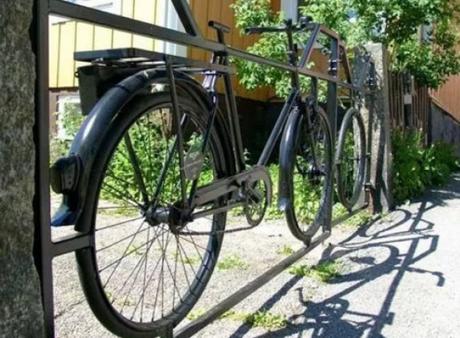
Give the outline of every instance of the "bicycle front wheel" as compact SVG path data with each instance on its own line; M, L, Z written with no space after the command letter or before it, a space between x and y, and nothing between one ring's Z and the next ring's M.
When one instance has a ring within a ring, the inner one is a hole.
M206 132L207 116L193 101L183 97L179 97L179 105L183 119L179 126L174 118L169 92L135 97L111 124L110 131L97 152L98 160L92 171L87 196L84 215L78 222L89 222L93 247L76 252L82 286L91 308L100 321L112 332L122 337L151 337L161 335L165 327L174 327L186 316L201 295L213 271L221 246L226 219L225 213L184 223L180 217L182 184L177 143L178 128L182 129L184 157L191 158L186 164L194 167L200 161L198 187L227 174L227 166L221 141L215 129L211 129L207 150L201 158L202 143ZM193 180L187 178L185 189L189 194ZM223 205L224 201L216 201L214 208Z
M350 108L345 115L340 129L336 155L336 171L337 193L340 202L350 211L359 199L363 186L365 177L366 155L366 145L364 125L362 118L358 110L354 108Z
M281 147L280 156L281 171L280 176L280 190L284 190L285 200L281 206L285 211L288 226L295 237L308 244L321 226L326 226L325 217L329 206L328 202L332 187L332 141L330 127L327 117L322 109L318 107L317 111L311 111L309 116L302 115L297 109L292 112L286 126Z

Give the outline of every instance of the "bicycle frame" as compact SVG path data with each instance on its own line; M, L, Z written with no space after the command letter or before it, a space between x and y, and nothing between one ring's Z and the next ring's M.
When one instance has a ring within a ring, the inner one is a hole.
M45 326L45 336L54 337L54 329L53 318L54 314L53 295L52 261L54 257L91 247L92 243L90 234L81 232L74 234L55 242L51 240L50 224L49 133L49 91L49 43L48 39L49 27L49 15L58 15L105 27L182 45L200 48L217 53L244 59L291 72L297 72L302 76L309 76L313 78L328 81L328 97L331 102L328 106L328 111L331 117L335 114L336 91L338 86L353 90L358 90L357 86L351 83L349 79L344 82L337 78L338 68L331 74L323 74L314 71L267 59L233 48L221 43L204 39L192 15L186 0L171 0L185 29L186 33L179 32L155 25L59 0L39 0L34 2L33 46L36 56L37 75L36 114L36 124L34 129L37 145L36 188L37 194L34 206L36 217L36 234L34 253L40 277L43 295ZM336 34L325 27L318 27L322 32L335 38L333 44L331 62L338 66L339 50L344 48ZM275 144L275 139L279 138L283 119L281 117L289 112L285 105L267 144ZM301 257L312 249L330 234L326 233L314 244L295 255L295 260L289 259L291 263ZM268 157L273 149L265 148L259 161L266 163ZM247 295L247 288L245 293L241 293L239 297L232 296L227 305L241 296ZM283 261L280 266L283 269L288 265ZM347 69L347 61L343 63ZM277 266L276 271L282 271Z
M224 43L223 32L218 33L218 42L203 39L186 0L171 0L187 33L184 33L112 14L73 4L60 0L48 0L50 13L61 15L110 27L156 38L174 43L197 47L203 49L212 51L214 56L213 63L207 63L208 69L223 68L228 68L228 57L235 57L280 69L290 73L293 80L293 89L277 120L258 161L258 165L266 165L282 132L290 112L296 103L300 94L298 84L300 76L307 76L313 79L313 88L320 79L328 82L327 111L331 122L333 138L336 134L337 114L337 90L339 86L353 91L359 89L351 83L351 76L344 45L340 40L336 33L321 25L310 22L304 29L311 32L298 65L294 63L284 63L268 59L240 50L228 46ZM227 126L229 131L236 172L240 174L245 168L244 153L235 97L232 86L230 72L222 71L223 76L228 117ZM329 38L330 42L329 70L327 74L320 73L307 68L315 44L320 33ZM151 55L158 60L162 60L167 64L178 58L185 66L194 62L184 58L169 56L159 53L140 51ZM63 219L68 219L63 223L58 221L53 224L69 224L76 216L78 211L73 208L71 214L63 208ZM346 76L345 82L338 77L340 64L343 64ZM170 84L174 83L170 78L176 72L166 71L166 75L169 79ZM97 143L102 130L93 134ZM105 117L109 122L112 116L110 112L106 112ZM111 51L100 51L103 55ZM91 155L85 155L92 162ZM78 163L74 163L76 172ZM184 201L186 196L181 196Z

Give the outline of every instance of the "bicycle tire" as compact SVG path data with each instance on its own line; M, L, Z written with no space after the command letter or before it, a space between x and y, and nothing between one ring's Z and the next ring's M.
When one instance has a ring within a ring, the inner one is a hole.
M145 122L148 127L142 132L149 131L153 134L155 118L151 113L160 112L163 126L163 113L168 110L171 114L170 94L166 92L139 96L127 104L111 124L110 131L103 141L97 152L98 159L92 169L85 207L90 209L87 217L78 222L91 222L90 232L92 247L77 251L76 255L81 283L88 302L93 312L102 324L114 334L124 337L150 337L164 334L166 328L174 327L186 316L201 295L214 269L224 236L218 230L224 230L226 221L226 213L215 214L206 229L210 230L209 235L198 238L191 235L174 234L167 228L157 229L143 219L140 226L136 225L128 231L117 228L122 223L117 219L113 225L99 225L105 220L100 205L104 206L106 195L104 190L111 176L113 167L125 139L133 136L136 127ZM210 134L208 148L213 167L213 179L227 175L228 162L225 158L221 139L214 127ZM192 100L179 96L179 107L191 122L184 126L184 134L189 134L191 127L204 134L207 117ZM168 176L165 176L161 198L165 199L167 187L172 186L173 192L176 184L174 180L167 186ZM160 141L150 142L148 153L154 151L153 156L160 157L160 153L153 147ZM153 259L156 248L153 241L157 241L161 251L159 260ZM146 224L147 230L143 229L144 249L138 240L140 231ZM136 235L128 242L123 240L127 232L131 234L134 228ZM188 256L185 251L186 247L196 251L200 255ZM123 291L124 300L118 301L114 293ZM198 226L203 227L204 221L200 220L187 224L188 228L199 222ZM171 240L176 241L175 251L166 243ZM115 249L117 241L123 244L120 251ZM124 197L137 193L127 189ZM174 134L174 124L170 124L168 131ZM166 302L171 306L167 312L163 309ZM161 301L161 314L157 318L155 311L160 311L159 304ZM110 257L118 252L122 252L121 257ZM148 283L155 281L155 287L151 288ZM155 235L150 238L148 234L155 230ZM102 251L110 251L102 257ZM165 273L157 276L157 270ZM120 189L125 184L120 180ZM142 135L141 139L145 139L148 135ZM140 273L143 284L138 278ZM125 307L133 312L124 311ZM225 201L219 199L219 205ZM121 262L113 263L117 258ZM135 255L142 255L137 260ZM106 272L111 270L109 277ZM155 191L153 185L150 191ZM156 261L156 267L151 261ZM169 278L164 277L169 272ZM133 142L132 146L139 146ZM159 261L162 267L158 268Z
M312 112L312 130L307 131L306 118L297 108L291 113L284 132L280 153L280 186L287 191L288 200L283 208L289 229L294 236L308 245L321 226L326 227L324 222L329 206L328 200L332 189L332 165L333 155L331 131L327 116L319 106L317 111ZM300 165L312 166L311 159L312 148L307 143L306 138L309 132L315 132L314 128L317 128L317 134L312 136L316 148L322 141L324 149L322 153L321 171L318 175L323 177L319 186L315 177L309 177L311 173L301 170ZM315 194L305 198L306 191Z
M363 187L365 178L366 156L366 139L363 119L358 110L354 108L350 108L345 115L340 129L336 154L336 172L337 194L339 201L347 210L351 211L354 206L358 201Z

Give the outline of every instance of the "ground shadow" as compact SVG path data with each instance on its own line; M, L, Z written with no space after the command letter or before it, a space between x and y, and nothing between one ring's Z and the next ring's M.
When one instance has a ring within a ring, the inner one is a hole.
M301 278L293 277L258 309L268 311L277 303L279 299L292 290L298 293L299 302L304 306L305 311L293 315L287 318L289 323L285 328L262 335L261 337L309 336L314 337L360 337L364 335L368 337L382 337L382 330L387 325L391 325L395 314L390 310L398 287L407 273L415 273L432 274L434 284L441 288L445 282L443 273L439 271L426 271L413 265L436 251L440 237L433 233L434 224L424 218L424 214L431 209L445 204L448 199L458 198L460 190L460 177L456 176L447 190L436 190L427 194L418 200L418 209L411 212L406 206L398 209L391 214L399 215L398 220L385 225L371 223L359 229L347 238L336 245L330 246L323 251L321 261L346 257L364 267L358 271L349 272L331 282L344 285L348 287L320 302L314 302L309 300L302 287L295 287ZM369 313L352 311L346 296L351 294L372 281L389 274L393 276L378 313ZM363 257L353 255L354 251L375 248L387 251L386 259L379 262L371 255ZM242 325L230 336L234 338L243 336L251 329L246 325ZM397 245L402 242L409 248L401 252Z

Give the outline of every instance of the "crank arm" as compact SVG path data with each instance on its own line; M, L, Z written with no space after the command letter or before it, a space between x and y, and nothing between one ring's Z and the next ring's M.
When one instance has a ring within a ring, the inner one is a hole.
M218 180L210 184L197 189L192 202L192 208L198 208L206 205L228 195L242 188L245 182L253 182L259 180L263 180L267 183L267 187L270 187L269 192L269 203L271 200L271 181L266 169L262 166L257 166L236 175Z
M211 215L217 214L223 212L225 212L238 207L244 206L244 202L238 201L234 202L231 202L228 204L224 206L215 208L212 208L201 211L194 212L191 216L191 220L193 221L199 218L202 218Z

